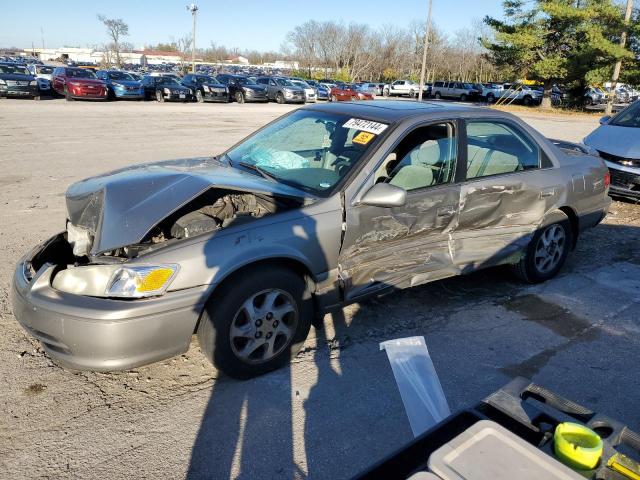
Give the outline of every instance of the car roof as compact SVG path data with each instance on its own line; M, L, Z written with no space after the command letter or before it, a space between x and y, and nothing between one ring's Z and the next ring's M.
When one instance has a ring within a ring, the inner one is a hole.
M411 117L423 115L436 115L445 112L450 112L458 114L462 112L471 112L475 113L481 110L489 115L504 116L508 115L493 110L476 107L443 103L439 102L426 102L395 100L373 100L364 102L334 102L327 104L320 104L310 105L302 108L310 110L320 110L357 117L362 117L385 122L396 122Z

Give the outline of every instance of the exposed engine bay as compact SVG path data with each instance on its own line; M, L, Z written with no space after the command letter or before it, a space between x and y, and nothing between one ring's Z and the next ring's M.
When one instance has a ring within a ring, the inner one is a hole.
M150 230L140 242L103 253L99 257L133 258L147 251L153 250L168 242L174 242L204 234L300 206L304 203L302 199L275 197L258 193L248 193L230 190L210 189L171 214ZM91 242L77 233L78 228L68 222L67 237L76 257L86 257L90 250Z

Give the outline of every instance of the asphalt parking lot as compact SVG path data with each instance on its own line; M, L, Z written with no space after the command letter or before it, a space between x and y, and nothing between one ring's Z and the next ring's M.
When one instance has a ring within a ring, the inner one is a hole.
M215 154L277 116L296 107L273 104L169 104L125 102L106 103L12 100L0 100L0 379L0 478L347 478L411 439L411 432L385 352L379 352L378 342L407 336L424 335L452 411L478 401L517 375L524 375L561 394L640 429L638 369L640 365L640 205L615 201L604 224L582 236L562 273L552 281L535 287L521 284L501 268L439 282L348 307L343 312L325 317L326 328L314 331L291 367L243 383L220 376L202 355L195 339L187 354L132 371L108 374L67 372L53 364L13 319L7 293L15 261L31 246L65 228L64 190L72 181L138 162ZM523 118L548 136L577 142L597 126L597 117L537 115L534 111Z

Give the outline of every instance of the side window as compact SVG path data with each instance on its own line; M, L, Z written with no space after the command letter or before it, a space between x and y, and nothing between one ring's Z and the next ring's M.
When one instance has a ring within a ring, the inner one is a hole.
M467 124L468 157L466 179L510 173L527 170L540 168L540 160L541 154L539 146L532 141L518 128L510 124L500 122L474 121Z
M441 123L417 128L410 132L395 148L387 157L376 173L376 183L384 182L401 187L408 191L450 183L454 177L454 173L457 156L457 138L454 123Z

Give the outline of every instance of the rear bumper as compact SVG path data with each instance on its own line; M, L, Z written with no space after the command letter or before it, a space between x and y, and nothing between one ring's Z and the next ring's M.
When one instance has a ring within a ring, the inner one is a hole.
M11 288L11 300L15 318L28 333L41 342L44 349L54 361L72 369L101 371L124 370L161 360L181 353L187 350L205 300L206 286L168 293L160 297L135 300L119 300L89 297L64 293L51 287L51 276L55 267L46 263L30 281L23 275L26 257L17 264Z

